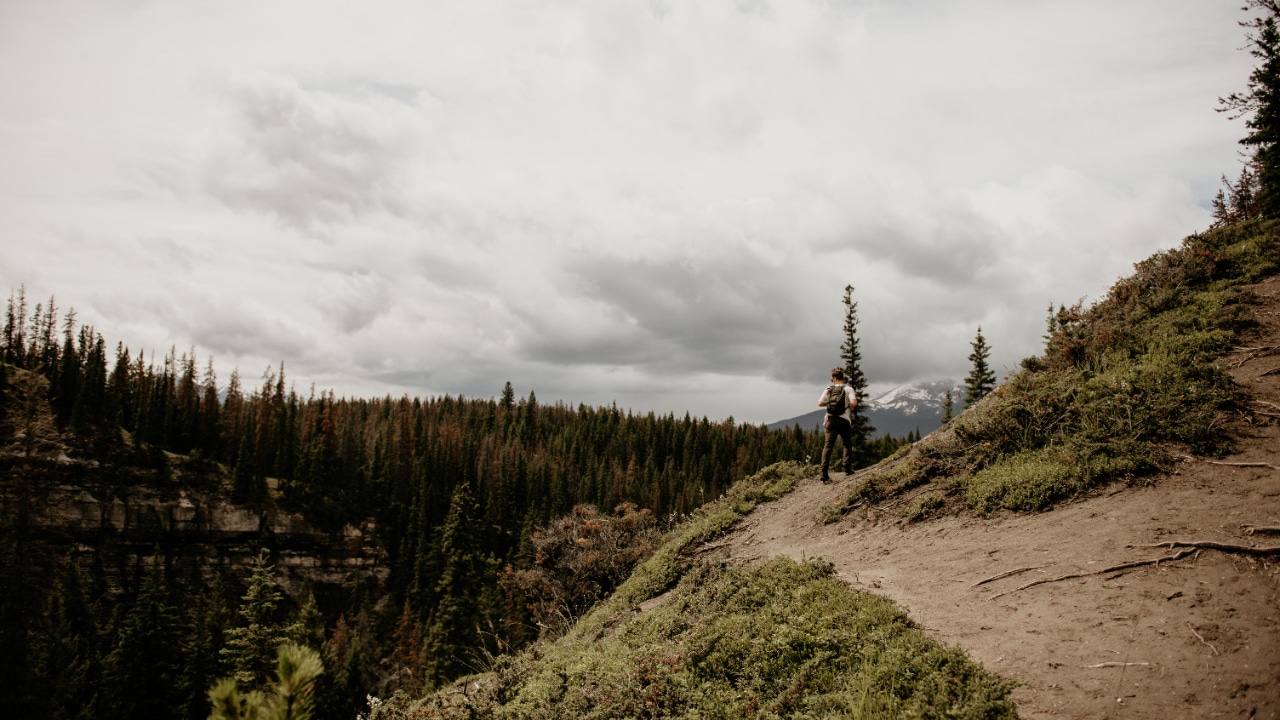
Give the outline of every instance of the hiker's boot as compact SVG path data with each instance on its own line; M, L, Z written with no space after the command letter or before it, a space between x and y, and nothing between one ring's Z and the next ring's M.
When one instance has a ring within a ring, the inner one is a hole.
M829 475L824 473L820 477L821 483L826 484L831 482Z
M853 474L853 469L851 465L846 465L844 468L844 474L847 476Z

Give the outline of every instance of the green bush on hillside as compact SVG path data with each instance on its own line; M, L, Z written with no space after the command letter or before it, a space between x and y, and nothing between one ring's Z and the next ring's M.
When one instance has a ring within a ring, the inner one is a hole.
M1146 475L1168 463L1172 446L1207 455L1219 455L1230 449L1221 416L1240 405L1240 394L1219 358L1235 345L1237 331L1250 325L1247 285L1280 271L1280 221L1242 223L1187 237L1179 248L1159 253L1135 265L1135 274L1118 281L1103 300L1086 310L1078 306L1057 312L1044 356L1027 359L1006 383L937 432L866 473L842 501L823 510L828 521L862 505L879 502L926 483L936 483L938 492L983 515L1000 509L1039 510L1109 480Z
M1009 695L1012 686L968 660L958 648L942 646L928 639L889 599L854 590L834 576L833 566L820 561L796 562L782 557L751 569L696 562L662 605L625 620L614 633L593 642L560 644L501 663L493 674L465 679L459 686L414 704L400 700L380 706L376 720L410 717L596 719L653 717L718 718L880 718L884 717L991 718L1016 717Z

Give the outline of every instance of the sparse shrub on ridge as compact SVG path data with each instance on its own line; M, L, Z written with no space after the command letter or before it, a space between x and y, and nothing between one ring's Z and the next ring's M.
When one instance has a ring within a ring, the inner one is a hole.
M565 632L581 613L609 594L629 576L634 565L652 554L660 534L652 514L648 509L638 509L634 504L625 503L614 509L613 515L604 515L593 505L576 505L570 514L535 532L531 540L535 557L531 568L517 570L509 566L499 577L499 585L504 591L522 599L533 623L539 628L541 637L557 637Z
M1251 324L1246 286L1280 270L1280 221L1250 221L1187 237L1179 248L1161 252L1135 265L1135 273L1115 283L1105 298L1091 307L1062 308L1053 318L1044 356L1031 358L997 390L912 447L862 474L859 483L839 502L823 509L828 522L861 505L883 501L926 483L936 483L938 496L984 515L1000 509L1037 511L1105 482L1148 474L1168 463L1171 448L1215 456L1230 449L1221 415L1239 406L1240 394L1219 358L1233 347L1237 332Z

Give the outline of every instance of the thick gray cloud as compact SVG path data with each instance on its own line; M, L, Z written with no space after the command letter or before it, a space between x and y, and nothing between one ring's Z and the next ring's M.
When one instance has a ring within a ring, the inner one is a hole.
M264 75L238 80L225 89L232 138L210 155L204 176L210 193L230 206L268 213L296 231L324 233L377 213L401 213L405 203L400 190L414 138L396 122L396 117L410 111L404 110L406 89L397 87L388 92L378 85L335 84L326 89L304 90L295 82Z
M1040 3L1011 0L912 3L712 0L698 3L417 2L131 3L49 0L0 6L0 282L77 307L83 320L147 353L190 347L250 377L283 361L294 381L348 394L497 394L505 380L542 398L767 421L802 413L839 352L843 286L857 287L865 368L876 387L965 373L969 342L980 324L1001 369L1038 350L1046 303L1097 297L1134 262L1208 224L1207 208L1221 173L1234 174L1241 126L1213 112L1216 97L1242 87L1249 69L1233 4L1180 1Z

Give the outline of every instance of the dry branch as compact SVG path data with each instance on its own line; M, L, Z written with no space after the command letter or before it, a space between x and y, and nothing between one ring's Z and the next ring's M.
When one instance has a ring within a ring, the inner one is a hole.
M1031 570L1041 569L1049 566L1045 565L1034 566L1018 568L1013 570L1006 571L990 577L973 584L971 587L975 587L1007 577Z
M1172 549L1176 547L1212 549L1227 552L1263 556L1280 554L1280 546L1261 547L1211 541L1169 541L1138 547L1150 547L1154 548L1165 547Z
M1262 400L1253 400L1254 403L1266 405L1276 409L1276 410L1280 410L1280 405L1268 401Z
M1011 590L994 595L989 599L993 600L1007 594L1020 591L1041 584L1108 573L1153 564L1178 560L1190 554L1191 550L1184 550L1163 558L1157 558L1120 564L1099 570L1088 572L1067 574L1053 578L1046 578L1030 582Z
M1096 669L1097 668L1121 667L1136 666L1147 666L1151 663L1145 662L1129 662L1109 661L1091 665L1081 666L1084 668Z
M1212 649L1214 656L1219 654L1216 648L1205 640L1188 621L1187 623L1188 627L1199 641Z
M1210 464L1222 466L1241 467L1265 467L1274 470L1280 470L1280 467L1264 462L1232 462L1206 461Z

